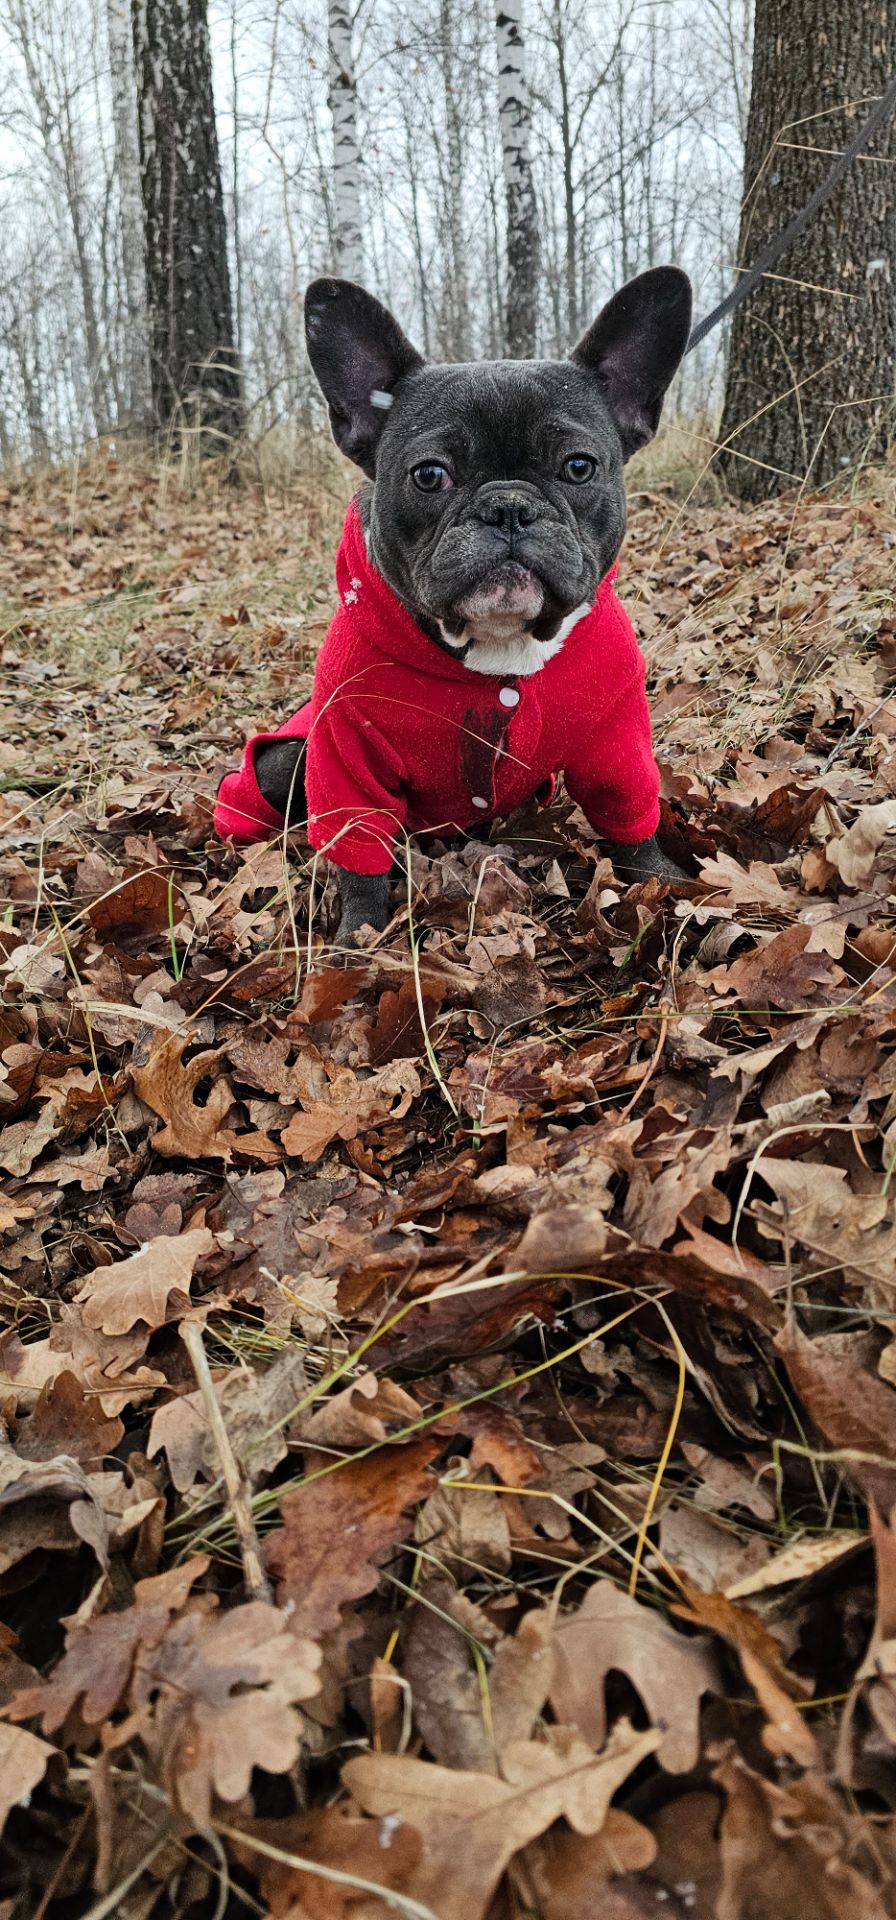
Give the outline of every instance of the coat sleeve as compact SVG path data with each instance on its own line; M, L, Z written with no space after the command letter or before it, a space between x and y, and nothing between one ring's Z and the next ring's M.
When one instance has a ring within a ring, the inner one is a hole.
M336 690L315 709L308 735L306 774L309 839L332 863L350 872L367 875L388 873L392 864L395 839L404 827L407 810L400 756L363 712L363 705Z
M644 685L644 664L639 654L637 669L607 714L597 720L593 733L584 728L565 771L567 788L599 835L622 844L634 844L652 836L659 822L659 773L653 753L649 712Z

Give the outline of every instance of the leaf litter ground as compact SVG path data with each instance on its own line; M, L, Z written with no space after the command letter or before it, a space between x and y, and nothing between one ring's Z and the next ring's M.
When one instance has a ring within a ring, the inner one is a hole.
M413 847L388 934L343 965L328 942L333 902L301 839L236 853L210 836L212 794L247 729L295 708L326 624L344 479L329 464L281 496L214 480L188 495L172 476L98 460L73 477L25 481L4 491L2 846L0 1632L1 1915L19 1916L437 1916L437 1920L685 1920L896 1916L896 1231L892 1203L896 1137L896 482L870 472L850 497L786 498L755 512L636 487L623 581L650 663L667 847L692 876L682 888L627 884L568 801L501 825L489 844Z

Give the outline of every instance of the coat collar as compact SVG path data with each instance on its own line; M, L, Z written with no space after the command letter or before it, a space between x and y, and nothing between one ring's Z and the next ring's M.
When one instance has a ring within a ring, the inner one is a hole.
M426 675L485 688L500 683L501 677L472 672L463 662L439 646L421 629L367 555L357 495L348 507L336 563L336 576L343 620L348 620L367 646ZM616 579L617 567L615 563L598 586L595 600L564 645L568 649L574 636L578 637L605 603ZM541 674L534 674L530 683L537 683Z

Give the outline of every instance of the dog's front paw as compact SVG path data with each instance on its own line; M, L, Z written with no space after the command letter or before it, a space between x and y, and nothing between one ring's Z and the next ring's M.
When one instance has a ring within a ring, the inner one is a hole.
M661 851L654 836L636 845L612 845L613 866L619 876L630 884L653 877L671 884L688 884L689 877L679 866Z
M334 942L337 949L354 950L368 943L364 934L376 935L384 930L390 918L389 903L389 875L364 876L344 873L341 878L341 916Z

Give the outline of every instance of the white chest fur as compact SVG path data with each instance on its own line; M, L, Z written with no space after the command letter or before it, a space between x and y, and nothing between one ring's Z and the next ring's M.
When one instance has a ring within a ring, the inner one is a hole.
M442 628L443 640L455 651L466 649L463 664L474 672L508 678L526 678L538 673L545 664L559 653L566 639L580 620L590 609L584 602L566 616L552 639L541 643L524 629L507 628L513 616L494 616L491 621L483 620L465 628L459 636L451 636Z

